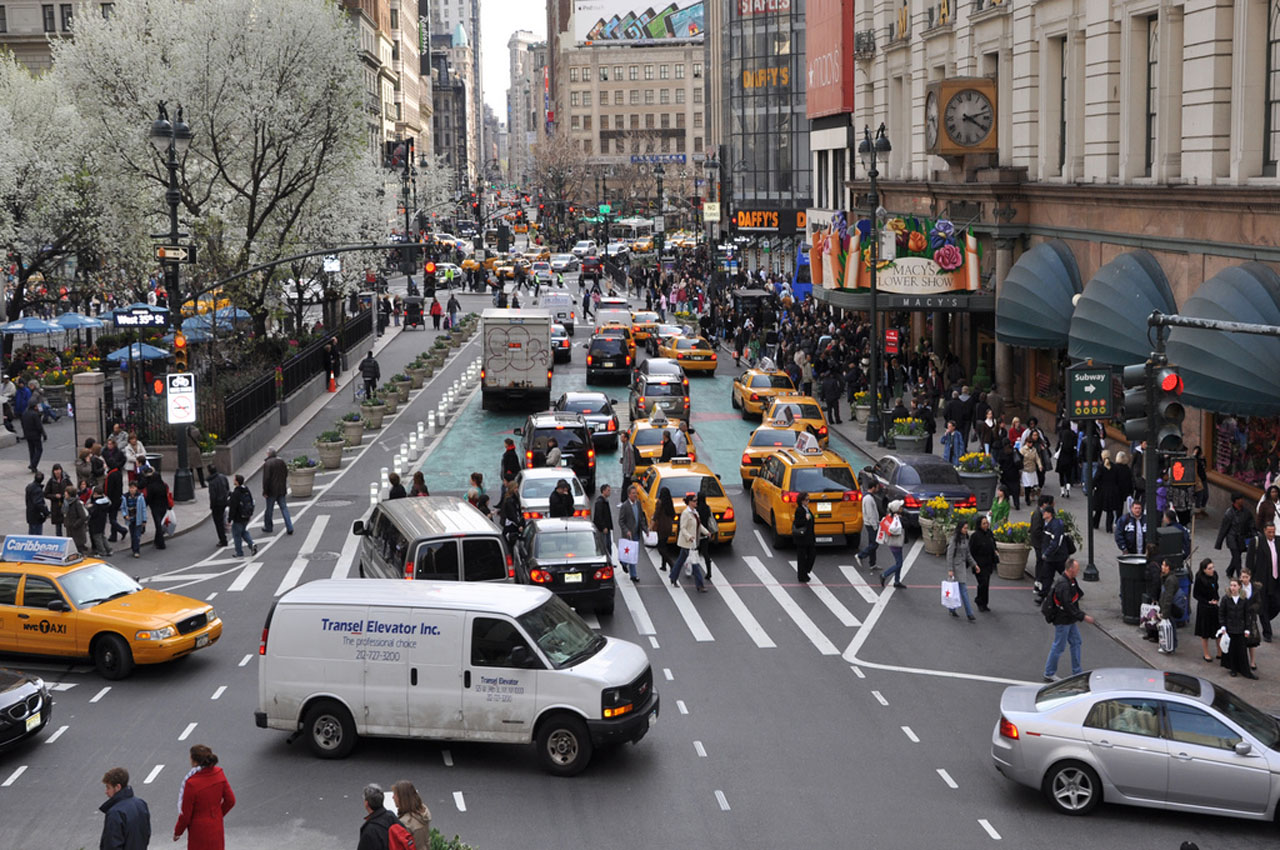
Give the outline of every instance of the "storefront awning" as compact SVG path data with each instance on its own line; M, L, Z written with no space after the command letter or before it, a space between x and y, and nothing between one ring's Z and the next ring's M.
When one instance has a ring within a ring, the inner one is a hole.
M1075 360L1092 359L1101 364L1122 366L1146 362L1153 347L1148 334L1147 320L1153 309L1172 314L1177 310L1168 280L1156 259L1147 251L1139 250L1122 254L1101 268L1087 285L1077 303L1071 320L1068 353Z
M1170 363L1177 366L1184 382L1183 402L1211 411L1241 415L1280 416L1280 338L1275 337L1176 327L1168 335L1167 353ZM1280 326L1280 277L1267 266L1251 262L1225 269L1200 285L1179 312L1184 316Z
M1078 266L1068 246L1059 239L1038 244L1023 254L1010 270L1001 286L996 308L996 337L999 342L1020 347L1041 349L1066 347L1073 306L1073 299L1082 289Z

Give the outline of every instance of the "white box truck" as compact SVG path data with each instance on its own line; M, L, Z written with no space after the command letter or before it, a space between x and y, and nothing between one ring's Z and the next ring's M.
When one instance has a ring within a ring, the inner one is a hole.
M504 406L523 406L543 410L550 407L553 362L551 344L551 314L546 309L485 309L482 315L482 366L481 379L482 409L489 410Z
M659 698L645 651L634 643L597 634L561 599L542 587L380 579L356 581L324 579L297 586L276 600L268 615L259 647L259 694L255 722L258 727L293 732L290 741L302 736L314 754L323 758L345 758L360 736L535 744L537 756L549 773L568 776L585 769L595 748L641 740L658 719Z

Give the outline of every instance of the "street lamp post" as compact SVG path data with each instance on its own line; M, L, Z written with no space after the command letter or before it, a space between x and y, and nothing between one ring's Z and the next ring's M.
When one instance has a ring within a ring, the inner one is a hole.
M879 230L878 160L881 155L887 156L892 149L883 122L878 129L873 142L869 127L864 127L864 137L857 148L870 182L870 285L869 313L871 324L869 339L870 376L872 412L868 419L865 440L881 445L885 444L880 399L879 337L877 303L877 272L880 234Z
M661 162L655 165L653 172L656 179L657 197L657 213L661 227L655 232L655 247L659 264L661 267L661 260L665 242L665 228L664 205L663 183L665 175L665 170Z
M176 121L170 122L165 101L158 103L158 116L151 126L149 136L153 145L165 158L168 180L165 198L169 208L169 223L168 244L175 247L185 234L179 233L178 212L181 196L178 182L179 154L185 154L192 138L191 128L184 122L182 106L178 107ZM174 427L177 452L177 469L174 474L173 497L176 502L194 501L193 473L189 466L187 425L178 425ZM170 319L176 336L181 330L183 300L180 291L179 268L177 260L164 259L166 289L169 295Z

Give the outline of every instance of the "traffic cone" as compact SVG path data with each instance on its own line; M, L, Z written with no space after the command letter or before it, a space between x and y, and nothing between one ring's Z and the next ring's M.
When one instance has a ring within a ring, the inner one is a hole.
M328 383L328 391L334 394L337 390L336 383L336 379L330 376Z

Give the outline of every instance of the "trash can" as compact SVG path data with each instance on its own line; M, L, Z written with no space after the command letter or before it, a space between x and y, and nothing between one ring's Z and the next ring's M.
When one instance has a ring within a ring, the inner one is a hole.
M153 468L158 475L162 472L162 455L157 453L146 453L145 457L147 464Z
M1118 563L1121 588L1121 604L1123 620L1126 624L1137 625L1140 621L1140 611L1141 601L1145 588L1146 567L1147 561L1144 555L1125 555L1118 556Z

